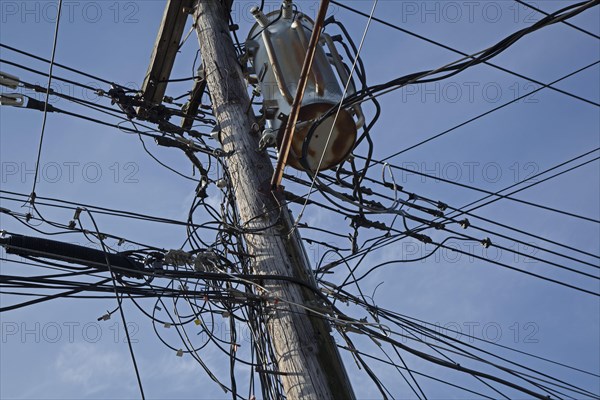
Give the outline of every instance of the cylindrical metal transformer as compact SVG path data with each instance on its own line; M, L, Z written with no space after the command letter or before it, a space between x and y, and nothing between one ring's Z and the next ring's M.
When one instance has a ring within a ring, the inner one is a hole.
M304 14L292 12L291 1L285 0L281 9L265 15L257 8L252 11L257 22L250 31L246 44L251 63L256 74L263 98L263 108L267 121L267 125L277 136L277 145L279 146L294 97L296 93L303 63L314 22ZM336 77L332 64L339 66L342 60L334 60L333 57L339 57L338 51L330 51L331 55L326 55L322 45L332 46L331 41L322 37L316 52L301 106L293 140L287 164L298 169L304 169L300 162L305 141L312 124L321 116L342 100L343 92L340 84L347 76ZM333 115L324 120L313 133L308 143L304 163L313 172L334 167L345 160L353 148L357 133L357 123L352 115L355 114L362 120L361 114L354 109L349 110L342 108L337 116Z

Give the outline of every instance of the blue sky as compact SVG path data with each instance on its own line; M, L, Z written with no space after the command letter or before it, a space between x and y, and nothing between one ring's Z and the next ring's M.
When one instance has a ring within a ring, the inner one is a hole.
M435 324L470 332L474 335L600 374L600 302L594 297L447 251L421 262L392 265L369 276L362 285L367 294L376 290L377 305ZM96 318L115 307L114 299L100 300L57 300L1 314L0 398L10 399L136 398L137 388L117 314L110 321L98 322ZM600 116L596 107L545 88L525 99L388 161L396 165L488 190L495 191L600 146ZM196 185L157 165L142 149L138 137L67 116L49 113L41 159L41 179L36 188L37 195L185 220ZM164 1L65 1L55 61L124 85L141 87L164 8ZM375 160L383 158L538 87L525 80L481 64L445 81L407 88L382 97L382 117L372 132ZM515 2L416 2L380 1L374 15L469 54L485 48L540 18ZM148 398L228 398L189 357L179 358L156 338L151 322L130 303L124 309L137 341L133 344ZM560 23L527 36L491 62L542 82L550 82L599 59L600 49L597 40ZM460 58L457 54L372 22L362 52L369 84L381 83L412 72L435 68ZM477 211L479 215L597 255L600 247L600 225L502 199ZM43 114L30 110L2 107L0 113L1 190L30 194ZM49 59L55 20L55 2L5 1L1 2L0 42ZM518 194L517 198L596 219L600 218L599 163L595 162ZM101 230L168 249L180 247L187 236L183 228L98 215ZM459 207L484 196L474 191L397 170L394 179L407 190ZM459 242L460 249L582 286L593 291L600 290L597 279L579 280L521 255L499 254ZM369 255L358 272L383 261L421 256L431 250L408 238ZM600 101L600 76L597 65L555 86L595 102ZM599 393L598 379L511 354L516 359ZM329 230L350 233L348 221L309 205L303 222ZM348 354L343 355L358 398L378 398L378 392ZM198 44L193 32L178 56L172 78L190 77ZM148 148L163 162L187 175L193 174L190 162L177 150L160 148L148 141ZM392 368L373 364L374 370L399 398L412 398L412 393ZM355 41L359 42L367 20L333 6L330 12L346 25ZM482 389L472 380L409 357L412 368ZM255 2L235 1L233 16L243 39L251 24L249 9ZM225 379L229 360L216 348L206 348L201 357ZM599 35L600 28L598 7L572 19L572 23ZM0 48L0 58L47 72L47 65ZM438 384L424 380L424 388L431 398L466 398ZM45 79L0 62L1 70L45 86ZM36 234L2 214L0 229L29 234ZM39 273L29 267L2 261L2 274ZM488 229L559 251L564 250L498 227ZM94 95L74 86L55 83L56 90L78 97ZM47 208L45 216L67 223L73 213ZM308 231L304 235L346 247L349 242ZM189 82L170 84L167 94L178 95L190 89ZM533 256L532 249L508 240L498 239L503 245ZM537 5L550 13L571 2L547 1ZM326 248L307 244L307 252L315 264ZM364 337L354 337L366 352L374 355L378 348ZM56 68L55 75L91 84L91 80ZM318 3L300 0L298 7L312 17ZM352 1L347 3L368 13L372 2ZM53 105L75 111L78 107L53 97ZM2 200L2 207L21 211L19 203ZM369 176L380 180L382 166L374 166ZM566 260L544 254L545 259L571 266ZM298 195L307 191L290 183L288 187ZM1 295L2 305L16 301L11 296ZM225 324L217 320L221 336L226 338ZM379 233L364 229L361 240ZM73 243L85 244L84 237L72 235ZM174 333L158 326L174 344ZM569 253L597 265L597 259ZM361 317L360 311L349 308L349 313ZM367 116L374 112L366 105Z

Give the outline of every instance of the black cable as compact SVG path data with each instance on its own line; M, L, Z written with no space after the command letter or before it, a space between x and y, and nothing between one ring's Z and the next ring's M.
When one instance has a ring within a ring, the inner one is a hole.
M0 58L0 63L4 63L35 74L43 76L48 77L48 73L43 72L21 64L11 61ZM91 86L80 83L75 81L60 77L56 75L53 75L53 79L63 82L89 90L93 92L97 92L99 88L95 88ZM4 47L1 43L0 47ZM56 94L54 91L52 94ZM59 65L55 63L54 65Z
M465 356L473 360L482 362L518 377L543 390L551 390L546 386L533 382L531 378L579 393L579 394L595 396L590 392L567 383L558 379L506 359L493 353L476 347L458 339L444 334L440 332L419 326L416 326L400 317L395 321L389 317L394 316L398 316L398 314L381 308L364 303L362 306L370 312L379 324L379 316L397 325L403 329L408 329L409 331L413 328L431 338L444 344L448 345L455 350L443 348L444 350ZM447 340L453 341L457 343L495 357L514 365L521 367L561 383L565 383L567 386L554 383L544 379L535 377L532 375L519 372L488 361L455 346L448 342ZM390 332L396 335L409 338L425 343L424 341L416 336L408 337L399 333L392 332L389 328L385 328L385 337L388 338ZM361 301L357 298L344 291L344 296L359 305L361 305ZM398 341L381 338L394 346L398 346ZM366 325L357 325L366 328ZM444 339L439 339L440 334ZM431 348L434 345L427 345ZM489 342L491 345L496 343ZM486 342L484 339L479 340Z
M79 70L55 62L54 65L61 68L81 75L104 83L108 85L114 85L123 89L130 90L123 86L119 85L115 83ZM4 48L12 51L46 63L50 63L50 60L44 58L14 47L1 43L0 44L0 48ZM94 91L98 89L87 86L84 87Z
M110 279L105 279L95 283L87 285L88 286L79 289L75 289L64 292L46 296L36 299L31 300L26 302L15 304L10 306L0 307L0 313L9 311L51 300L65 297L82 292L96 286L101 285L112 280Z
M38 147L33 184L31 195L31 203L35 201L36 194L35 192L37 181L41 156L48 111L48 103L50 94L54 64L58 40L58 35L61 17L62 7L62 0L58 0L57 13L51 57L46 90L43 111L43 118L40 137Z
M466 57L470 57L469 54L463 52L446 45L410 31L399 26L388 22L374 16L372 19L382 24L430 43ZM544 83L507 69L499 66L488 61L483 61L484 64L491 66L502 71L543 86ZM369 18L369 15L336 0L332 0L331 3L356 14ZM598 106L599 104L595 103L563 90L550 86L551 89L558 92L585 102ZM588 3L583 2L568 6L572 8L580 6ZM597 0L593 2L594 6L598 4Z
M454 210L459 214L455 216L466 214L501 227L550 243L554 245L562 247L584 255L596 258L600 258L599 256L564 244L559 242L542 237L539 235L524 231L524 230L512 227L472 213L472 211L482 207L481 205L467 210L463 210L489 198L494 195L488 195L481 198ZM526 179L517 182L496 192L495 194L499 194L529 181L534 181L539 178L548 173L555 170L572 163L591 154L600 150L599 147L581 154L544 170ZM381 161L374 161L374 163L381 164ZM566 173L567 171L562 172Z
M452 132L470 123L480 119L483 117L493 113L509 105L517 102L551 85L573 76L600 63L600 61L596 61L564 76L546 85L544 85L532 91L485 112L456 125L446 130L408 147L382 159L381 162L383 162L402 154L406 152Z
M484 394L450 382L450 381L441 379L425 373L419 372L413 369L412 368L412 373L442 384L462 390L468 393L476 395L479 398L484 398L492 400L495 398L491 397ZM366 357L394 367L404 369L404 367L395 364L389 361L372 355L354 348L345 347L345 346L338 345L339 348L346 350L352 354L356 353Z
M107 250L101 235L97 224L92 214L89 210L85 210L92 222L97 233L105 256L106 264L110 273L115 295L118 305L119 311L125 332L131 357L133 364L142 400L145 400L145 396L141 379L137 363L133 349L123 309L122 300L119 296L116 281L116 276L112 269Z
M532 187L539 184L543 183L549 180L560 176L566 173L599 160L600 157L596 157L596 158L583 162L577 165L555 174L551 176L538 181L532 183L524 187L511 192L506 195L501 195L493 194L499 196L487 202L479 205L469 210L471 211L480 208L495 202L501 199L508 198L514 200L516 200L512 198L506 197L517 193ZM600 221L591 219L586 217L579 216L579 218L593 222L600 223ZM549 209L549 210L566 214L566 215L575 216L575 214L566 213L559 210Z
M431 242L432 244L464 255L467 255L474 258L518 272L528 275L550 282L587 294L600 297L600 292L596 292L589 290L573 285L551 278L546 277L532 272L520 269L498 261L488 259L484 257L452 247L447 246L442 243Z
M411 173L460 187L487 194L488 195L497 197L494 201L501 199L510 200L519 203L553 212L567 216L583 220L594 223L600 223L600 220L584 216L570 212L546 206L528 201L515 198L509 196L517 192L511 193L507 195L503 195L495 192L473 186L450 180L441 177L437 177L424 173L399 166L394 165L390 165L392 168ZM588 161L574 168L580 167L594 161L597 161L600 157ZM364 157L356 155L355 157L364 159Z
M560 21L564 24L571 27L572 28L583 33L596 39L600 39L600 36L597 35L591 32L573 24L567 21ZM533 5L521 0L514 0L518 3L526 7L536 11L547 16L551 15L550 14L538 8Z

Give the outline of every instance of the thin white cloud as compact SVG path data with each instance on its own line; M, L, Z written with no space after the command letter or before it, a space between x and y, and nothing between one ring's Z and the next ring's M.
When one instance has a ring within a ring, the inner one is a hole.
M75 343L73 344L65 345L61 350L55 362L57 377L62 383L76 386L80 388L82 394L88 396L99 393L110 387L122 385L130 379L126 379L132 374L131 362L128 358L128 355L121 352L105 349L101 346L89 343Z

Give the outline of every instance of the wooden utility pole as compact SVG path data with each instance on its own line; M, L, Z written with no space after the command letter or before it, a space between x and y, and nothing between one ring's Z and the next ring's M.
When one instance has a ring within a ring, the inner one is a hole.
M295 230L291 235L293 223L287 207L282 207L271 190L270 180L273 174L273 167L266 152L258 152L259 136L252 128L255 122L243 74L235 52L228 25L228 11L221 0L196 0L194 13L207 84L213 104L214 113L221 127L221 139L225 151L235 151L227 160L233 189L242 221L256 233L245 233L245 240L255 274L291 276L315 287L316 283L300 238ZM354 394L332 335L329 323L319 316L291 303L309 307L318 307L320 303L314 293L298 284L278 280L264 282L263 286L269 290L269 296L280 299L266 323L276 356L276 367L265 373L275 373L281 377L286 395L289 400L302 399L354 399Z

